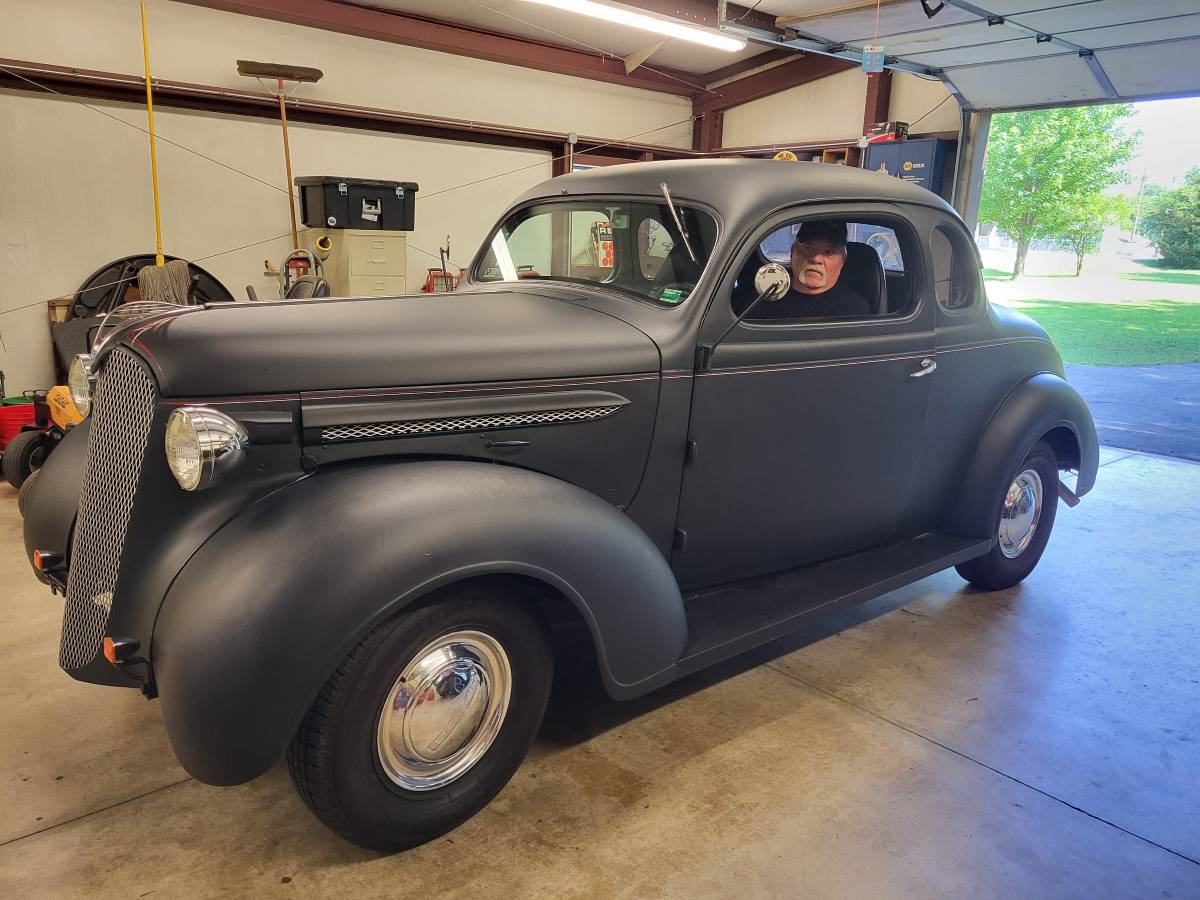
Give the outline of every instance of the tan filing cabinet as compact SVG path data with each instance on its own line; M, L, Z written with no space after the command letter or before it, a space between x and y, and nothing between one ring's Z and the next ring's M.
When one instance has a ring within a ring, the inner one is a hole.
M361 296L402 294L406 292L407 250L406 236L403 232L389 231L344 229L328 229L323 232L331 241L333 246L323 268L333 296Z

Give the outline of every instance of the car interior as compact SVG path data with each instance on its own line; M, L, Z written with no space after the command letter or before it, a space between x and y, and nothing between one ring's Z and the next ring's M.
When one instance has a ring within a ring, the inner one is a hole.
M908 229L891 220L872 222L857 220L847 223L847 258L839 280L867 300L872 316L897 316L907 312L913 299L912 278L904 263L905 251L914 246ZM752 251L741 268L735 281L731 301L735 313L741 315L756 297L754 278L760 267L771 262L781 263L790 270L790 250L793 238L801 222L796 220L769 233ZM771 319L775 325L787 320ZM758 318L752 310L748 319Z

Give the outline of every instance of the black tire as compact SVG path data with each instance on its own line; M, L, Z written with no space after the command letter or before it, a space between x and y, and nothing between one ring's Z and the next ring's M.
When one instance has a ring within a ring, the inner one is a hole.
M15 488L20 488L31 473L40 467L46 444L45 434L40 431L25 431L16 435L7 446L0 461L0 468L6 481Z
M20 487L18 495L18 510L20 515L24 516L28 502L29 495L33 485L37 480L40 469L33 471Z
M1032 540L1016 557L1010 559L1003 551L999 542L986 554L956 566L957 572L975 587L988 591L1002 590L1018 584L1032 572L1040 559L1051 534L1058 504L1059 481L1057 460L1053 449L1043 441L1039 441L1018 468L1008 477L1011 484L1024 470L1031 469L1037 473L1042 485L1042 501ZM1002 510L997 510L996 520L998 532Z
M373 630L350 652L320 692L289 747L288 761L293 783L307 806L328 828L349 841L369 849L390 852L414 847L447 833L479 811L505 786L521 763L540 726L549 696L553 671L552 656L544 627L521 603L482 589L459 589L445 594L436 601L399 614ZM485 633L503 647L511 667L511 693L507 712L491 745L472 767L443 787L418 791L404 789L386 773L375 743L383 706L398 678L419 651L440 636L467 629Z

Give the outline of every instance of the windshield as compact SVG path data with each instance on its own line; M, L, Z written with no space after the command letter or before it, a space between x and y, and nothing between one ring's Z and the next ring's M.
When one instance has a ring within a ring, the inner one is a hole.
M693 261L665 202L656 203L600 199L545 202L515 211L502 223L474 274L477 281L488 282L546 279L594 283L616 288L663 305L677 305L685 301L693 290L711 254L717 231L715 220L705 212L679 204L678 209L697 261Z

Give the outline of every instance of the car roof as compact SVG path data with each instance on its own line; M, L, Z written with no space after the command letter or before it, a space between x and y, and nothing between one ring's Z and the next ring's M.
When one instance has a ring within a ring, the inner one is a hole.
M958 217L952 207L936 194L894 176L835 164L758 159L704 159L643 162L606 166L556 177L536 185L516 201L515 207L536 199L578 195L613 194L661 196L660 183L667 182L675 199L705 203L720 212L727 222L795 203L826 201L877 201L910 203L933 207Z

